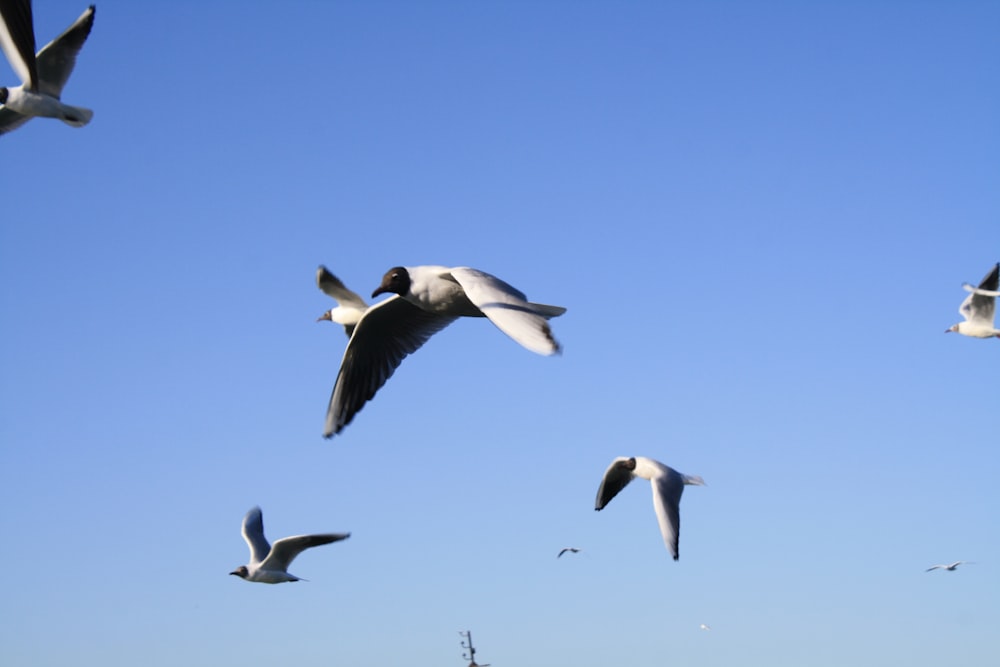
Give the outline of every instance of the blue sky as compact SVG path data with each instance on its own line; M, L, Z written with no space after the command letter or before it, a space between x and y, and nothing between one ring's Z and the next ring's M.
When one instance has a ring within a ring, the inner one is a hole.
M25 667L56 665L461 665L460 630L472 629L479 660L497 665L769 665L985 665L995 658L1000 609L1000 556L996 386L1000 343L941 334L957 320L963 281L977 282L1000 257L1000 6L990 2L178 2L99 2L94 29L62 98L96 110L92 124L79 130L41 118L0 139L5 208L0 220L0 526L5 542L0 600L0 662ZM553 359L530 354L484 321L458 321L411 357L338 439L322 440L323 416L347 338L316 317L332 304L312 283L321 262L363 295L395 264L468 265L497 274L536 300L569 308L552 326L565 351ZM708 481L684 493L679 563L671 561L660 540L646 482L630 486L601 514L592 509L603 469L620 455L645 455ZM309 583L263 587L226 575L248 559L239 521L257 503L271 539L302 532L352 531L351 540L306 552L291 569ZM86 4L38 0L33 8L39 45L73 22ZM954 573L923 573L932 563L975 560ZM556 560L558 550L572 544L583 552ZM0 84L17 82L4 64Z

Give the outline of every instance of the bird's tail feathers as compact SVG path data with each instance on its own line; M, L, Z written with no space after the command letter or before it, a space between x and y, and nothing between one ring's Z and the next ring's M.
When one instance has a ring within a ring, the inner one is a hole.
M93 111L86 108L67 105L64 105L63 115L60 120L74 127L81 127L89 123L93 116Z

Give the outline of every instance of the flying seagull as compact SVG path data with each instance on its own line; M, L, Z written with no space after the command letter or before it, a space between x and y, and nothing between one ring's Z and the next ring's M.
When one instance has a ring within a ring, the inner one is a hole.
M706 485L701 477L685 475L655 460L644 457L617 457L606 470L597 494L595 509L601 510L626 486L637 476L651 481L654 507L664 543L675 561L679 559L678 543L680 522L679 513L679 503L685 485Z
M90 109L63 104L60 99L62 90L74 68L77 56L92 29L96 6L90 5L68 29L36 53L31 2L27 0L0 0L0 44L11 66L22 81L22 86L0 88L0 135L12 131L35 116L57 118L74 127L81 127L91 120L93 113Z
M962 286L971 293L962 303L959 311L966 320L948 328L946 332L955 332L972 337L981 338L1000 337L1000 329L996 329L994 324L996 299L1000 285L1000 263L997 263L984 278L977 288L966 283Z
M261 509L255 506L245 515L242 525L242 534L250 549L251 555L250 563L239 567L230 573L248 581L272 584L301 580L287 571L288 566L305 549L347 539L351 533L332 533L294 536L281 539L270 545L264 535Z
M371 297L390 292L391 297L368 308L357 322L343 357L327 411L324 437L330 438L341 431L386 382L405 357L418 349L432 336L460 317L485 317L518 343L530 350L543 355L554 355L560 349L551 332L547 320L565 313L565 308L529 302L523 293L495 276L468 267L419 266L390 268Z
M556 558L560 558L564 553L569 552L574 554L579 552L582 549L572 547L563 548L558 554Z
M326 311L316 321L329 321L342 324L349 339L353 333L354 329L361 317L368 308L368 304L357 294L349 289L322 264L316 271L316 282L320 290L337 302L338 306Z
M957 561L950 564L938 564L926 569L925 572L929 572L934 570L939 569L950 571L955 571L958 566L964 564L973 564L972 562L966 561Z
M706 631L710 631L711 627L707 624L701 623L699 627L700 630Z

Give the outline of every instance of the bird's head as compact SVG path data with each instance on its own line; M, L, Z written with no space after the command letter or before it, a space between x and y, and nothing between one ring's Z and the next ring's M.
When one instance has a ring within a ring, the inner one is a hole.
M242 565L235 570L229 573L231 575L235 575L241 578L246 579L249 575L249 571L246 565Z
M6 104L8 98L9 92L7 87L0 87L0 104Z
M624 464L625 468L631 471L634 471L636 467L636 461L635 457L630 457Z
M332 309L325 312L319 317L317 318L316 322L325 321L333 321L332 314Z
M958 332L959 330L959 324L955 324L947 329L946 331L945 329L945 333L954 332Z
M372 293L372 297L385 293L394 293L402 296L409 292L411 284L411 280L407 269L403 267L394 267L385 274L379 287Z

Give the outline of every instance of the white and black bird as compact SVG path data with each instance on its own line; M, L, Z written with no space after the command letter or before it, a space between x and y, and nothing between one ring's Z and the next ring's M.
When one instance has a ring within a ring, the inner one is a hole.
M390 268L371 297L390 292L391 297L368 308L357 322L343 357L327 411L324 436L329 438L341 431L386 382L405 357L418 349L432 336L460 317L485 317L521 345L538 354L549 355L557 353L560 349L546 320L564 314L565 308L529 302L523 293L495 276L468 267L418 266Z
M948 564L938 564L926 569L925 572L929 572L935 570L940 569L948 571L955 571L957 567L963 564L972 564L972 562L966 561L958 561Z
M22 86L0 88L0 134L10 132L36 116L56 118L74 127L80 127L89 123L94 113L89 109L65 104L60 100L62 91L75 65L77 56L91 31L94 22L95 5L89 6L69 28L36 53L31 0L0 0L0 43L13 69L22 81Z
M250 549L250 563L239 567L230 573L252 582L273 584L300 580L300 578L287 572L289 565L305 549L347 539L351 533L331 533L293 536L281 539L270 545L264 535L262 513L260 507L254 507L245 515L242 525L242 535Z
M1000 337L1000 329L995 328L995 312L996 300L1000 283L1000 263L997 263L980 283L977 288L967 283L962 286L971 294L962 302L959 311L966 320L948 328L946 332L955 332L972 337L981 338Z
M651 481L653 502L661 533L667 549L675 560L679 559L678 547L680 526L679 504L685 485L705 485L704 480L698 476L685 475L655 460L644 457L617 457L606 470L597 494L595 509L600 511L624 488L637 476Z
M567 552L575 554L581 551L581 549L572 547L568 547L560 550L558 554L557 553L557 558L559 558Z
M343 325L348 338L352 335L355 327L362 316L368 308L368 304L357 294L346 287L343 282L330 272L326 267L321 265L317 268L316 277L317 285L321 291L336 301L338 305L322 314L316 321L329 321Z

